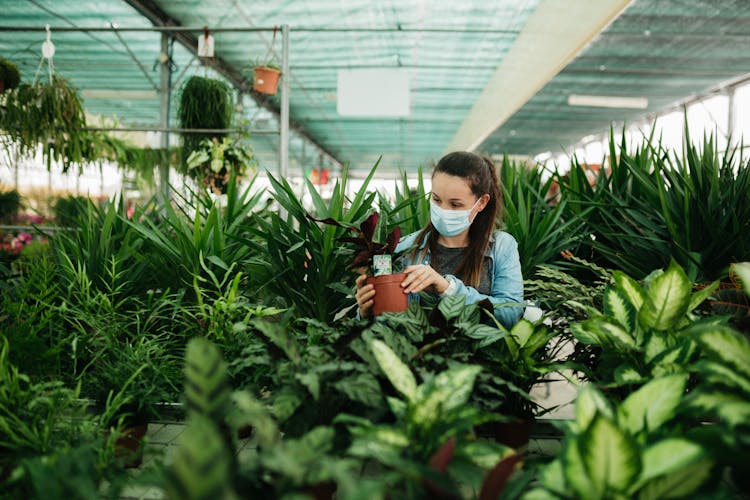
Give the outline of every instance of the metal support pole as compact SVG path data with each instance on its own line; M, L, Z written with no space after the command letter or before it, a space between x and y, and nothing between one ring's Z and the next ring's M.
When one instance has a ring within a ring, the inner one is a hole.
M281 178L286 178L288 173L289 133L289 29L289 25L282 25L282 59L281 82L281 98L280 121L279 160L279 174Z
M727 133L727 150L733 148L737 142L734 136L735 126L735 119L736 115L735 110L735 99L736 87L733 86L729 88L727 93L728 97Z
M161 37L160 70L160 128L169 129L170 102L171 94L171 79L170 60L171 56L170 43L170 35L167 33L162 33ZM170 139L168 130L166 130L161 133L161 147L166 153L166 164L159 164L160 183L162 199L165 204L169 203L170 198L169 177L169 154L168 154Z

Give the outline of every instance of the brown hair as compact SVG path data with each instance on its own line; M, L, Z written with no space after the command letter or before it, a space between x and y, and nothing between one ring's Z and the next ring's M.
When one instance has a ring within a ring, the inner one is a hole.
M454 272L456 276L468 285L476 288L479 284L484 257L497 221L502 215L503 203L499 180L494 164L489 158L474 153L458 151L450 153L441 158L433 169L432 176L439 172L465 179L468 183L474 195L478 198L485 194L489 194L489 200L483 210L477 214L469 229L469 244L463 258ZM433 255L437 248L438 232L430 222L420 233L416 241L421 242L427 238L427 244L422 251L422 259L428 248Z

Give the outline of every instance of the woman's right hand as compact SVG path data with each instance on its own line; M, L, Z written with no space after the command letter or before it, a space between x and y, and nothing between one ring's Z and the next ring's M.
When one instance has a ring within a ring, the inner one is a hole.
M370 316L374 300L375 290L373 285L366 284L367 275L362 274L357 277L356 282L357 291L355 295L359 308L360 318L364 318Z

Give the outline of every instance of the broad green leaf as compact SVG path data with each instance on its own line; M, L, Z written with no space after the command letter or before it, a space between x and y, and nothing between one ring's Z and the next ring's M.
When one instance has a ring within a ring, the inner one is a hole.
M303 398L292 388L282 388L273 396L272 413L279 421L283 421L289 418L303 402Z
M736 371L731 367L725 364L715 362L706 360L702 360L698 365L698 372L702 378L712 384L723 387L729 387L735 391L739 390L750 397L750 378L744 376Z
M383 372L396 389L410 401L414 401L417 393L417 384L414 376L407 366L401 360L386 344L379 340L375 339L371 341L371 349L377 361Z
M650 331L645 334L644 351L644 360L648 365L656 358L666 351L668 347L667 339L664 333L656 331Z
M639 322L646 328L663 331L672 328L682 319L686 312L690 301L692 284L681 267L673 260L666 271L653 279L647 291L647 297L638 315Z
M604 314L616 320L627 332L634 333L636 328L636 310L631 303L626 294L621 290L613 287L609 287L604 291L603 304Z
M639 373L631 364L627 363L623 363L618 366L615 370L613 375L614 379L617 383L630 383L639 382L643 380L644 376Z
M628 432L635 435L641 432L652 432L665 422L673 418L677 407L682 399L687 380L687 375L672 375L655 379L630 394L620 406L618 410L618 420Z
M719 287L719 281L715 281L702 289L695 292L691 295L689 304L687 312L693 311L694 309L702 303Z
M597 414L588 429L583 432L579 441L581 457L592 481L596 486L595 491L613 490L624 493L641 472L640 453L635 441L604 416Z
M645 449L642 454L642 461L643 467L640 479L640 484L661 475L674 473L689 465L697 462L706 456L706 450L696 443L680 438L668 438L654 444Z
M750 262L743 262L739 263L735 263L731 265L731 269L739 278L743 286L743 288L748 295L750 295Z
M710 476L713 462L709 460L704 460L687 466L676 472L655 478L642 487L638 496L639 500L654 500L664 498L680 498L687 497L697 490Z
M728 365L750 377L750 342L741 334L728 327L720 325L700 325L689 330L701 347L709 356L722 362Z
M520 349L524 349L523 348L526 344L534 331L534 325L527 320L522 319L511 329L510 334L516 341Z
M620 271L614 271L613 276L618 289L622 291L628 299L636 311L640 310L643 303L646 299L646 294L642 287L634 280L622 272Z
M301 382L308 390L313 397L313 399L317 401L320 395L320 381L319 376L315 373L307 372L309 373L297 374L296 373L295 378Z
M597 413L612 417L613 413L609 403L595 386L591 384L587 384L581 388L575 401L575 417L576 423L580 432L589 427L591 422Z
M603 317L598 317L589 319L584 322L589 325L589 329L596 332L600 340L603 347L611 347L621 351L637 351L638 349L635 338L627 331L622 328L619 324L614 323Z
M545 488L561 495L565 494L567 490L563 465L563 459L561 458L551 461L545 468L544 466L539 474L540 482Z
M466 336L472 339L480 341L477 347L482 348L492 344L508 336L507 332L497 328L482 324L476 324L466 328L462 328L462 330Z
M454 295L442 298L438 305L438 310L442 313L446 320L450 320L459 317L465 306L465 295L461 294Z
M176 447L175 455L167 477L167 492L171 498L237 498L231 487L231 457L230 453L213 421L204 416L192 415L187 421L185 430L180 438L180 446Z
M730 427L745 426L750 420L750 402L743 398L724 392L703 392L691 395L686 401L686 407L694 410L695 413L701 416L710 415L717 415Z
M602 344L600 337L598 334L598 330L593 329L591 323L585 321L581 323L574 323L570 325L571 334L580 342L587 345L596 345L598 346Z
M364 404L371 407L378 407L382 406L383 396L381 389L375 377L369 373L360 373L354 376L347 377L334 383L336 389L342 392L350 399Z
M576 494L571 496L584 500L593 499L601 499L604 495L604 491L605 485L595 481L591 475L586 469L580 447L580 440L570 440L565 445L562 452L562 461L564 477L566 482Z
M485 470L489 470L505 457L514 454L511 449L503 445L487 440L477 440L466 443L462 448L462 454L466 456L470 461Z
M418 397L415 403L414 418L417 425L421 425L425 422L430 422L439 417L441 412L449 411L465 404L472 391L476 377L481 370L480 366L464 365L440 373L418 388Z

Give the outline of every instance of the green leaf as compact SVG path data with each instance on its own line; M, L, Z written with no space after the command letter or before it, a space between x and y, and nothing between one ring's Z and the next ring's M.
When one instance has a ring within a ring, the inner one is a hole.
M710 476L713 462L709 460L702 460L702 461L689 465L678 471L667 475L653 479L640 489L638 498L641 500L654 500L664 498L679 498L688 497L698 489Z
M635 310L639 310L646 299L646 294L642 287L634 280L622 272L620 271L614 271L613 276L618 289L624 293Z
M586 469L580 447L580 440L570 440L565 445L562 454L562 461L565 480L575 492L577 494L569 497L580 498L583 500L593 499L601 499L604 495L604 485L597 483L592 476Z
M280 421L284 421L294 414L298 407L303 403L303 399L293 388L283 387L273 396L272 414Z
M672 375L655 379L630 394L620 406L618 410L618 421L633 435L643 432L651 433L664 423L674 417L676 409L683 397L688 375Z
M480 341L477 346L479 349L490 345L508 336L508 333L497 328L482 324L476 324L462 330L466 336L472 339Z
M407 366L400 359L386 344L379 340L375 339L371 341L371 349L377 361L383 372L395 388L410 401L414 401L417 393L417 385L414 376Z
M510 334L516 341L518 345L521 350L525 346L534 331L534 326L529 320L522 319L511 329Z
M739 278L742 283L743 288L748 295L750 295L750 262L743 262L739 263L735 263L731 265L731 269Z
M741 426L745 426L750 419L750 402L741 397L723 392L707 392L693 393L690 397L686 399L686 407L695 411L694 412L702 417L706 415L715 415L722 419L730 428Z
M682 268L673 260L666 271L653 279L648 289L646 300L643 304L638 317L640 323L646 328L651 328L662 331L672 328L681 320L687 311L690 302L692 285Z
M442 413L458 408L466 403L472 391L476 377L481 370L480 366L464 365L440 373L420 386L417 391L418 396L415 402L414 421L417 425L425 425L438 419Z
M200 499L223 498L236 498L232 488L230 451L224 443L214 423L207 418L199 415L189 417L184 431L181 436L172 464L167 474L167 488L170 498Z
M643 465L642 474L640 480L641 483L648 481L658 476L674 473L689 465L697 462L703 459L706 455L706 451L700 445L682 438L668 438L654 444L645 449L642 454L642 461Z
M335 382L334 387L345 394L349 399L359 402L371 407L381 407L383 402L383 397L382 392L376 378L371 373L361 373Z
M628 332L635 333L636 325L636 310L633 306L625 293L621 290L616 288L609 287L604 291L603 304L604 314L614 319Z
M598 331L592 328L592 324L589 322L583 322L581 323L574 323L570 325L571 334L580 342L587 345L594 345L598 346L602 344Z
M443 315L445 319L449 321L460 316L463 309L464 309L466 299L464 294L457 294L451 296L445 297L441 299L438 305L438 309Z
M320 395L320 380L317 374L309 372L308 373L296 374L295 377L298 381L305 386L313 397L313 399L317 401Z
M596 486L594 491L602 491L613 490L624 493L641 472L640 453L634 440L617 427L607 418L597 413L588 429L583 432L580 441L580 451L582 459L592 481Z
M736 370L743 373L746 377L750 377L750 342L741 334L726 326L713 324L715 325L696 325L688 330L689 334L694 337L700 346L710 357L728 365L732 367Z
M609 403L594 385L588 384L581 388L575 401L575 417L578 428L581 432L589 426L595 415L602 414L609 417L613 417L613 413Z
M629 332L625 330L618 324L614 323L603 317L597 317L584 321L588 330L594 332L600 340L600 346L614 348L620 351L637 351L638 349L635 338Z
M719 281L715 281L702 289L695 292L691 295L689 304L687 312L693 311L697 307L707 299L719 286Z

